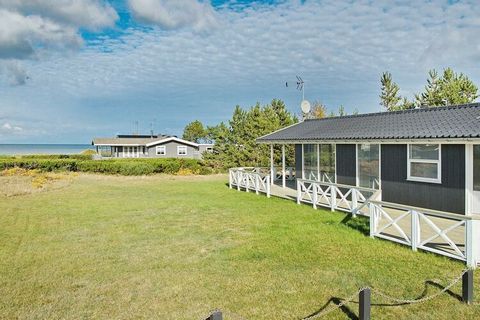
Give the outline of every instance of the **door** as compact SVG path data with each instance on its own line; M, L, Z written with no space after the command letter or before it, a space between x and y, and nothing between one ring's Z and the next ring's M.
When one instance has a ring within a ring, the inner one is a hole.
M476 214L480 214L480 145L474 145L473 148L473 181L472 204L472 213Z

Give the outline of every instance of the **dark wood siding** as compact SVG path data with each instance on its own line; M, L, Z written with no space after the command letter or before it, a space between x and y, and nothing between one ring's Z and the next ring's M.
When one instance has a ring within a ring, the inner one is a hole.
M296 178L302 178L302 145L300 144L296 144L295 147L295 162Z
M442 184L407 181L407 145L399 144L381 145L381 168L382 200L384 201L456 213L464 214L465 210L465 145L442 145Z
M339 184L356 185L356 144L336 144L336 165L337 183Z

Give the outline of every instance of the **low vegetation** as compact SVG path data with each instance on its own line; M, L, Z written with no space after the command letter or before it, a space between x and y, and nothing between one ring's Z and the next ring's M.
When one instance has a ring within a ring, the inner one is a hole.
M87 318L110 319L205 319L208 312L216 307L226 311L226 319L301 319L352 295L362 286L369 285L396 297L413 298L436 293L464 270L462 263L432 254L412 251L408 248L386 241L371 239L365 234L366 224L359 220L349 220L347 214L320 210L286 200L266 197L228 189L225 176L181 176L161 175L138 177L80 174L65 188L13 197L0 197L0 319L78 319ZM373 295L373 319L475 319L480 318L480 307L460 303L461 285L457 284L447 293L427 302L415 305L397 305ZM359 304L357 299L328 315L326 319L354 319ZM480 286L480 276L475 278L476 291Z
M0 158L0 170L16 168L31 170L37 170L43 172L83 172L109 174L130 175L147 175L160 173L186 175L192 175L196 174L203 175L213 173L212 169L204 165L202 161L191 159L121 159L97 160L92 160L90 156L82 155L72 155L68 156L56 155L50 156L24 156L20 158Z

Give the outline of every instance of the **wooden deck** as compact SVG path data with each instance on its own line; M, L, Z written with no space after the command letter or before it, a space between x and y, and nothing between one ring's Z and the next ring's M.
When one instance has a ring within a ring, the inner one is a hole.
M391 240L402 243L406 241L405 237L402 235L402 231L408 238L411 238L412 222L409 214L401 218L405 211L385 207L384 211L396 222L392 224L388 218L381 218L376 229L380 230L388 225L381 233L379 237L385 236ZM420 239L427 239L439 234L440 230L447 230L459 221L450 219L431 216L427 217L439 230L434 230L427 222L420 223ZM282 188L282 181L277 180L271 187L271 195L289 200L296 201L297 199L296 181L292 180L286 181L286 188ZM439 236L425 244L425 247L449 254L457 254L449 241ZM465 226L463 225L455 228L446 234L448 237L460 251L465 252ZM369 218L369 213L368 208L365 208L359 213ZM323 202L325 209L329 210L328 203Z

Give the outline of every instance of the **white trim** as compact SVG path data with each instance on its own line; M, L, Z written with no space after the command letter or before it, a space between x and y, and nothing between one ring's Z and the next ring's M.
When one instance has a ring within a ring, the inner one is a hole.
M272 143L270 146L270 171L271 183L273 186L275 178L274 167L274 146Z
M334 158L333 156L335 162L334 166L335 172L335 183L337 183L337 157L336 159L337 153L337 145L333 143L332 145L331 143L334 154Z
M269 144L273 143L278 144L308 144L312 143L327 144L349 144L364 143L387 144L406 144L410 143L415 144L478 144L480 143L480 138L469 138L435 139L377 139L363 139L341 140L336 139L328 140L321 140L317 139L307 140L278 140L262 141L258 141L258 137L256 143L265 144Z
M188 154L188 147L186 146L177 146L177 156L187 156ZM185 153L180 153L180 149L184 149L185 151Z
M199 144L185 140L175 137L171 137L167 138L151 142L145 145L148 147L154 146L155 145L162 144L167 142L174 141L180 143L189 145L195 147L199 147Z
M320 151L321 147L320 147L321 145L320 144L316 144L317 148L317 180L321 181L321 176L320 159Z
M359 187L359 169L358 152L358 146L361 144L355 144L355 149L356 165L356 186Z
M438 160L422 159L410 159L410 145L421 145L421 143L413 143L411 144L407 144L407 181L409 181L431 183L442 184L442 174L441 176L442 165L441 167L442 159L441 148L442 144L438 144L439 147L438 152ZM411 176L411 162L418 163L424 163L437 164L437 178L427 178Z
M156 155L166 155L167 151L166 150L166 145L155 146L155 151Z
M465 214L469 216L472 215L473 199L473 145L466 145L465 148Z
M286 172L285 168L286 164L285 155L285 145L282 145L282 187L285 188L286 188Z

